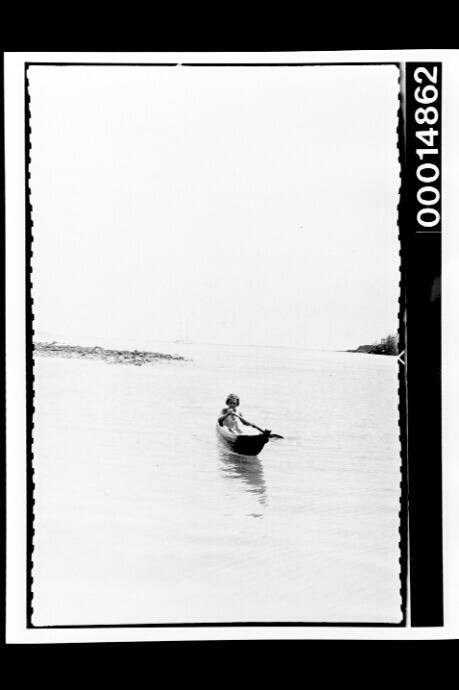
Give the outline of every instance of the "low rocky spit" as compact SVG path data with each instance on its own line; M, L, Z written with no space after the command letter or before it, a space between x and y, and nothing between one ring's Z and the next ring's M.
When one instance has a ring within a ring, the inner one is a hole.
M55 342L38 342L34 344L34 351L36 354L53 357L89 359L96 360L102 360L110 364L131 364L139 366L156 362L162 360L186 361L184 357L176 354L169 354L154 352L134 350L129 350L107 349L97 346L93 347L59 344Z

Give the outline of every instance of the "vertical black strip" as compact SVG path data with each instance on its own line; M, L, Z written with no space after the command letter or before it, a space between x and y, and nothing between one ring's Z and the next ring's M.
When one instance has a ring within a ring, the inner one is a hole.
M0 197L0 214L3 221L4 232L0 236L0 252L3 270L2 292L3 306L1 317L1 335L3 347L0 347L0 355L4 385L3 394L0 402L2 417L4 421L4 439L3 446L4 452L0 454L0 501L1 505L0 512L0 539L2 543L0 568L2 577L2 594L0 606L0 645L5 642L6 622L6 353L5 323L6 319L5 305L6 287L6 275L5 246L6 242L5 187L6 178L5 171L5 142L4 109L2 108L0 114L0 130L2 159L1 172L3 185ZM0 56L0 75L2 99L2 103L5 103L4 96L4 61L2 52Z
M404 179L403 229L406 241L407 353L408 415L409 544L410 592L410 617L412 626L443 626L442 506L441 429L441 130L441 63L407 63L405 85L406 109L406 163Z
M33 329L31 264L32 250L32 210L30 196L30 105L28 89L27 64L24 69L24 96L25 118L25 288L26 310L25 314L26 340L26 425L27 467L26 475L27 487L27 547L26 554L27 560L26 601L27 609L26 613L27 627L32 626L32 580L33 524L34 503L33 492L34 487L33 480L33 413L34 409L33 402Z
M399 528L400 540L400 588L402 612L402 625L407 626L407 612L408 590L407 586L408 574L408 525L407 436L407 397L406 364L406 280L407 250L404 231L404 205L406 176L405 151L405 100L404 85L405 73L402 63L399 67L399 104L397 134L401 181L398 214L400 257L400 285L398 323L398 345L399 355L398 359L399 425L401 456L401 468Z

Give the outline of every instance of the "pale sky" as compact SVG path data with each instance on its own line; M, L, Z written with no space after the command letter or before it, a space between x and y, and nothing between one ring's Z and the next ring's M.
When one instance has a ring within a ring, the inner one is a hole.
M70 344L85 339L175 340L340 349L371 342L397 330L399 267L397 208L400 179L397 149L398 70L391 66L201 68L181 67L34 67L29 68L32 125L31 178L34 230L33 287L36 335L51 333Z

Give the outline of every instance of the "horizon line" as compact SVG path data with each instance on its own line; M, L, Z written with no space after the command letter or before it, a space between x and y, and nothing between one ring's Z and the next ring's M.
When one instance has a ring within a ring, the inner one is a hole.
M244 343L212 342L208 341L186 340L181 341L175 340L164 340L151 338L152 342L179 345L205 345L227 347L241 347L279 349L287 349L311 351L338 352L345 352L349 350L343 346L339 347L313 347L297 345L280 345L266 344ZM71 345L71 342L62 340L54 340L54 342L66 345ZM37 333L34 333L33 342L43 342L43 338L35 337ZM360 343L357 347L372 343ZM135 342L135 339L127 338L124 340L130 340ZM96 336L95 339L96 341L101 336ZM148 337L146 340L150 340Z

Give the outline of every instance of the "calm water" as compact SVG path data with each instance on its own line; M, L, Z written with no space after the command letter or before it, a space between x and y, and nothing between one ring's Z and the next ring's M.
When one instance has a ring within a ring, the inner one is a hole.
M289 349L142 343L133 345L192 357L190 362L161 362L140 367L100 362L37 357L35 430L36 530L34 561L34 621L35 625L220 621L400 621L398 526L400 468L397 407L397 366L395 358L345 353L315 352ZM245 460L222 449L215 434L216 417L230 391L241 396L241 410L248 419L286 437L269 443L257 459Z

